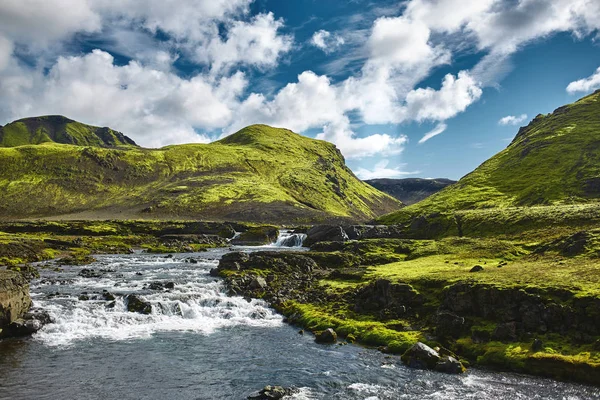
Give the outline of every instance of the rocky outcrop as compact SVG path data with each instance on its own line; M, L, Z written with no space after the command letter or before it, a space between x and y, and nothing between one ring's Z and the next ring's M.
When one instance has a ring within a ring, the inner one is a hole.
M438 349L433 349L423 343L419 342L415 344L404 353L401 358L402 362L411 368L435 370L439 372L450 373L456 374L464 372L466 370L460 361L452 355L444 352Z
M314 244L324 242L344 242L350 240L373 239L402 239L411 237L411 232L401 226L387 225L351 225L347 226L333 225L318 225L311 228L307 233L307 237L304 242L304 246L310 247Z
M317 343L328 344L333 344L337 342L337 334L332 328L328 328L323 331L317 332L315 334L315 342Z
M381 319L391 319L403 317L409 314L413 314L418 307L422 305L424 301L423 296L413 289L411 285L400 283L394 284L388 280L384 279L380 279L359 289L355 296L354 311L358 313L375 314Z
M13 271L0 271L0 335L4 336L9 334L5 332L9 325L25 315L30 308L32 303L29 293L29 287L28 282L24 276L17 272Z
M237 245L253 246L270 244L275 242L279 234L278 228L274 226L260 226L250 228L244 232L241 233L239 237L231 241L232 244Z
M600 299L596 297L575 297L571 292L558 290L547 293L530 292L520 289L495 287L491 285L463 283L458 283L446 288L440 311L446 310L455 316L450 319L446 318L444 325L454 327L451 329L465 329L464 324L460 324L460 318L482 318L496 323L495 329L487 334L474 331L475 339L480 342L486 340L514 341L528 334L558 333L565 335L570 332L576 332L575 339L581 343L592 343L600 333Z
M287 396L291 396L295 394L299 393L299 389L291 387L287 388L280 386L273 386L269 385L264 387L261 391L254 393L247 397L248 400L275 400L282 399Z
M147 315L152 313L152 304L141 299L137 295L130 294L125 297L127 305L127 310L130 312L135 312Z

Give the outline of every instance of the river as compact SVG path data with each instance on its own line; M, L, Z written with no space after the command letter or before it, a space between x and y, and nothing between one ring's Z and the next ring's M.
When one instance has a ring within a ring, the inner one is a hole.
M60 272L41 268L41 278L32 282L31 291L35 306L48 310L56 322L46 326L31 338L0 341L0 399L22 400L43 399L241 399L268 384L299 387L301 391L294 399L600 399L600 388L520 375L472 369L464 375L456 376L408 369L402 365L398 356L391 357L374 350L352 345L316 345L310 334L300 335L298 329L288 325L262 301L227 296L220 280L209 276L209 271L229 249L215 249L207 252L169 256L144 254L98 256L96 263L83 267L64 267ZM153 304L152 315L127 312L122 296L132 293ZM94 270L94 277L79 276L84 268ZM104 290L116 296L114 303L105 299ZM175 284L170 290L157 287L167 283Z

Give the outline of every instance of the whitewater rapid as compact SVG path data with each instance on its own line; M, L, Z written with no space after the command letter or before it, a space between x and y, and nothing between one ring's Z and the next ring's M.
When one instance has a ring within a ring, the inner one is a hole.
M117 340L151 337L155 332L184 331L210 335L219 329L240 325L263 327L274 327L282 324L282 318L267 306L265 301L228 296L222 282L209 275L210 269L217 266L219 255L209 258L204 254L171 257L142 255L124 256L98 256L98 262L85 267L97 273L100 277L83 277L79 275L83 267L62 267L62 272L43 272L43 279L32 284L31 289L34 305L48 311L55 322L44 327L34 338L50 346L70 345L74 342L96 337ZM127 311L125 296L132 294L152 304L152 313L147 315ZM149 285L162 286L168 283L174 283L173 289L152 290ZM115 296L114 302L104 298L104 292ZM81 300L83 295L90 300Z

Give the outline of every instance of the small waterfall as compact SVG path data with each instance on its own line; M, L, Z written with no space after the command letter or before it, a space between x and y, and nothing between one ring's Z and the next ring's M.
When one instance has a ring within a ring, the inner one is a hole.
M293 233L287 230L281 230L278 237L277 241L272 246L279 247L301 247L306 237L306 234L297 233Z

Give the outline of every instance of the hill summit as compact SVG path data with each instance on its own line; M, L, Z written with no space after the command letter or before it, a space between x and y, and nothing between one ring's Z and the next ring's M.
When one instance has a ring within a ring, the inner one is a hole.
M112 143L129 143L124 135L117 141L91 139L103 137L90 135L74 144L66 144L63 136L53 135L62 141L46 142L26 136L23 144L44 143L38 146L20 146L14 141L8 141L13 147L0 148L0 218L8 219L34 217L93 219L123 219L127 218L225 220L279 223L315 223L329 221L367 221L401 207L402 203L359 180L345 164L343 156L333 144L299 135L289 130L253 124L222 140L208 144L173 145L158 149L146 149L131 145L108 146ZM34 123L46 123L48 117L27 119L31 127ZM89 127L74 121L66 123L68 127ZM46 129L26 130L21 127L21 132L50 131ZM28 126L22 119L16 126ZM81 139L73 134L69 140Z
M51 115L21 119L0 127L0 147L10 147L48 143L70 144L84 146L113 147L126 146L136 146L135 142L123 134L106 127L97 127L83 124L59 115Z
M536 116L526 127L522 127L508 147L488 160L456 183L420 202L395 213L381 218L380 222L391 223L406 221L409 216L465 210L533 206L553 206L592 203L598 203L600 196L600 90L571 104L560 107L550 114Z

